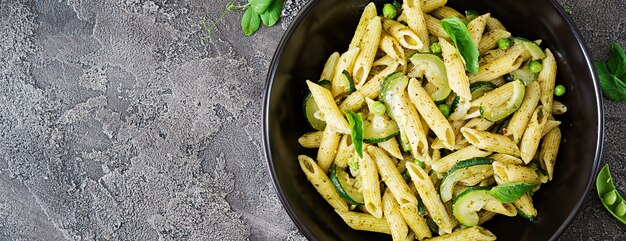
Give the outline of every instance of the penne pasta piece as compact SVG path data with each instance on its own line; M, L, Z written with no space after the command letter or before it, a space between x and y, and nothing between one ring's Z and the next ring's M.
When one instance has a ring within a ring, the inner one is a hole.
M488 13L483 15L482 15L474 19L467 24L467 26L470 37L476 46L478 47L480 42L488 20L490 18L490 14Z
M536 153L543 131L547 118L549 114L544 110L544 106L538 106L534 111L522 138L520 145L521 159L527 164L533 159Z
M496 213L511 217L515 216L517 215L517 211L515 207L510 203L503 203L495 200L491 200L487 202L483 208L485 210Z
M391 35L384 34L380 42L380 49L384 52L390 57L394 60L401 64L407 64L407 59L406 61L405 53L402 47L396 39L390 36Z
M479 215L479 220L478 225L481 225L487 221L491 219L497 215L497 213L492 212L483 210Z
M391 230L389 225L387 221L383 218L378 218L368 214L350 211L335 210L338 215L343 219L345 223L353 229L357 230L373 232L391 234Z
M512 164L501 163L496 161L492 164L495 176L497 176L496 181L500 184L501 183L523 182L527 183L536 184L540 184L541 182L538 175L535 170L528 167ZM498 182L498 177L502 181Z
M455 134L450 124L442 113L438 108L428 93L422 88L420 83L416 79L412 78L409 82L408 89L408 94L411 101L428 125L437 136L438 138L442 140L446 148L450 149L454 147L455 143Z
M470 119L466 124L461 127L465 127L482 131L486 131L488 129L493 126L494 122L492 122L484 118L480 117ZM461 126L457 129L460 130Z
M440 20L428 14L425 14L425 22L430 35L432 35L438 38L443 38L447 40L451 39L450 38L450 37L440 24Z
M490 170L474 175L464 179L460 180L459 183L466 186L473 186L477 185L487 178L489 178L493 177L493 169L490 169Z
M359 45L360 50L353 67L352 73L356 88L359 89L366 81L368 77L374 61L375 56L378 49L381 37L382 31L382 25L380 17L377 16L369 20L368 24L365 30L365 33L362 40Z
M459 96L464 99L471 100L472 98L470 90L470 84L467 76L465 73L465 66L462 59L460 54L457 49L443 38L439 38L439 43L442 49L442 54L446 68L446 70L450 88Z
M327 173L335 158L341 137L341 134L337 133L333 128L326 128L323 133L316 159L319 166L325 173Z
M327 128L332 127L338 132L345 134L350 134L351 132L347 121L339 110L335 102L331 92L325 88L307 80L307 84L310 91L315 101L323 114L324 118L327 123Z
M331 81L334 78L336 66L341 55L337 52L333 52L327 60L324 66L324 68L321 75L320 80L327 80Z
M398 205L390 191L386 190L382 198L383 208L384 217L388 222L392 238L392 240L397 241L401 241L405 240L407 236L409 231L408 227L401 214Z
M335 70L335 74L331 82L331 91L334 97L342 94L347 92L350 88L349 83L345 79L344 75L344 71L348 71L348 74L352 75L351 72L357 59L360 49L359 47L355 47L350 49L340 56Z
M348 96L341 104L339 108L343 111L349 110L351 111L355 111L362 107L365 102L365 97L372 99L374 99L378 97L381 85L385 77L394 72L395 72L399 64L396 61L389 66L387 66L384 70L377 74L368 81L359 89Z
M403 156L400 150L400 148L396 138L391 138L383 142L377 143L378 146L384 150L390 155L402 161L403 157Z
M312 132L306 133L299 138L298 141L301 146L305 148L319 148L321 142L322 136L323 131L315 131L317 132Z
M353 155L354 151L354 147L351 142L351 138L350 135L342 135L337 149L337 153L333 162L335 165L342 169L345 169L348 165L347 160Z
M543 141L541 149L539 156L539 160L542 167L546 170L548 174L549 180L552 180L556 158L561 140L561 132L559 128L553 128L550 132L543 137Z
M456 224L451 218L442 202L434 185L427 173L419 166L413 163L407 162L406 167L411 179L415 186L423 203L431 217L443 232L450 233Z
M537 216L537 211L534 206L532 200L528 192L518 199L512 202L513 205L519 210L518 213L522 212L526 217L527 218L533 218Z
M497 153L490 156L490 158L491 158L495 161L508 164L523 165L524 163L522 160L514 156L509 155L507 154Z
M419 38L422 43L422 47L418 50L421 52L430 52L429 46L430 46L429 38L429 34L425 20L424 12L422 12L422 8L420 0L405 0L402 5L402 13L408 26Z
M511 137L515 143L519 143L531 117L532 114L535 110L539 101L541 95L540 90L539 84L536 80L527 85L524 98L520 107L513 115L508 125L505 130L505 136Z
M454 152L453 152L433 163L432 169L439 173L444 173L446 172L460 161L477 157L484 157L489 156L492 152L482 151L478 147L474 146L469 146Z
M495 134L484 131L480 131L473 129L462 127L461 131L466 140L467 140L473 145L484 150L518 156L520 155L520 151L516 144L508 138L502 135Z
M483 228L479 226L475 226L473 227L464 229L456 231L452 233L443 235L426 240L429 241L465 241L469 240L476 241L491 241L496 240L496 236L488 230Z
M480 54L482 54L488 51L497 47L497 43L500 39L505 38L509 38L511 37L511 33L503 29L493 29L485 33L481 39L481 41L478 46L477 45ZM488 23L486 24L489 24L489 20Z
M461 20L461 21L465 21L466 19L465 15L462 14L456 10L452 8L447 6L443 6L431 12L430 14L439 19L443 19L449 17L455 17Z
M426 13L430 12L445 5L447 2L447 0L420 0L422 5L422 11Z
M553 129L558 127L561 123L560 121L552 120L548 119L545 124L544 127L542 134L542 138L543 137Z
M499 78L506 74L511 72L519 68L526 59L521 56L523 51L524 50L520 49L518 51L514 51L509 53L502 57L490 63L480 66L478 72L475 74L470 74L469 78L469 82L474 83L480 81L490 81L494 79Z
M370 156L367 152L363 152L363 158L360 159L359 172L361 176L362 188L362 192L364 199L364 205L366 210L376 218L381 218L382 216L381 192L380 190L378 169L376 163ZM357 157L355 154L355 158Z
M412 205L417 206L417 200L410 191L409 187L403 179L401 175L392 160L385 153L382 149L370 145L367 149L368 152L375 161L381 177L383 181L396 199L399 206Z
M322 196L335 210L344 211L348 211L348 207L346 201L338 195L328 176L324 172L312 159L307 156L303 155L299 155L298 158L299 163L308 180L312 183L315 188Z
M359 46L362 39L365 34L366 29L369 20L377 16L376 5L372 2L373 3L370 3L365 7L361 16L355 32L348 49L353 49Z
M567 106L566 106L562 103L558 101L554 100L553 99L552 106L552 114L554 115L558 115L563 114L567 112Z
M538 81L541 88L541 102L545 109L545 113L551 114L552 112L553 99L554 95L554 90L556 77L556 73L557 69L555 57L549 49L546 49L545 52L546 56L542 62L543 67L540 73L539 73L537 81Z
M383 19L383 26L384 30L396 39L404 48L416 50L420 50L424 45L416 34L406 26L405 26L400 23L393 20L387 19Z
M494 30L498 29L507 31L506 30L506 29L498 19L491 17L490 17L487 22L487 28L490 30Z

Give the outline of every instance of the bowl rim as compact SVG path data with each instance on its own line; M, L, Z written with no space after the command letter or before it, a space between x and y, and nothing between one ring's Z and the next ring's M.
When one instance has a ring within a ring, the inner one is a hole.
M316 236L309 230L295 213L292 207L288 202L284 193L279 187L277 176L272 156L269 135L269 118L268 113L271 93L271 89L278 66L288 42L300 24L303 20L321 0L309 0L296 16L284 33L274 53L267 72L263 95L263 102L261 120L262 128L261 132L263 140L263 150L267 165L267 167L272 179L272 184L276 191L282 206L285 210L290 218L302 234L309 240L318 240ZM577 216L584 201L590 190L598 172L603 147L604 133L604 109L603 100L595 70L585 43L578 29L574 23L556 0L548 0L551 6L556 12L560 18L565 20L567 26L577 42L578 46L582 51L588 70L592 73L591 78L593 82L596 103L596 107L598 111L596 145L594 161L590 173L590 177L585 187L582 198L578 200L573 209L564 221L549 239L551 241L557 240Z

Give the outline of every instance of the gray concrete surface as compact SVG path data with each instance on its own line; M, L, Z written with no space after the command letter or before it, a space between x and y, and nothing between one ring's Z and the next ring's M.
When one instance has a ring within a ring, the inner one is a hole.
M211 40L202 40L198 19L216 19L228 0L120 0L116 1L64 0L0 0L0 240L304 240L281 206L266 171L262 148L259 120L264 79L271 56L286 27L306 1L288 0L280 26L262 29L252 37L243 38L239 28L240 11L227 15ZM611 41L626 45L626 2L622 0L560 0L563 5L572 9L572 17L580 29L594 59L605 59ZM563 236L561 240L626 240L626 226L611 218L603 209L592 191L588 196L579 215ZM626 103L605 102L606 130L604 161L610 162L620 190L626 194Z

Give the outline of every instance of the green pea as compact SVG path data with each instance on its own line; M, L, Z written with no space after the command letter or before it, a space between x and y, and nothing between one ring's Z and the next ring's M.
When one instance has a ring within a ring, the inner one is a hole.
M498 45L499 49L504 50L508 49L511 45L511 41L507 38L501 38L500 40L499 38Z
M382 115L384 114L386 110L386 106L381 102L379 101L375 101L372 105L372 112L376 115Z
M566 92L566 88L562 85L560 84L556 86L554 90L554 95L557 96L561 96L565 94Z
M607 205L613 205L615 202L617 198L617 195L615 190L614 190L605 194L603 197L604 200Z
M425 163L417 159L416 160L415 158L414 163L420 166L421 168L425 168Z
M385 4L383 8L383 16L386 18L391 19L395 19L397 14L397 10L395 6L392 4Z
M448 105L444 104L442 104L438 105L438 107L439 109L446 118L450 115L450 109Z
M543 68L542 64L537 61L538 60L534 60L529 63L529 70L533 73L539 73L542 69Z
M442 52L441 45L437 42L435 42L431 44L430 49L432 53L437 54L441 54Z
M616 207L615 210L615 214L618 216L624 216L626 213L626 204L624 202L620 202Z

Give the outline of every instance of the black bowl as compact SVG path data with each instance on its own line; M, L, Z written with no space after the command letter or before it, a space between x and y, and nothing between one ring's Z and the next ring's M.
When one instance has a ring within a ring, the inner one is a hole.
M568 105L568 113L555 117L562 121L563 140L557 160L554 180L544 185L533 199L538 212L537 220L531 222L518 217L498 217L486 223L485 227L492 231L501 240L555 240L574 217L590 187L596 173L601 152L603 133L603 114L599 88L590 59L582 40L575 27L554 0L500 0L496 1L452 0L447 4L459 10L472 9L490 13L501 21L514 36L521 36L531 39L543 39L542 46L551 48L559 64L557 82L566 85L567 94L556 99ZM315 155L314 151L302 148L297 141L299 136L311 130L304 118L301 105L306 86L305 79L317 80L327 57L333 52L346 50L363 8L370 1L360 0L311 0L294 21L283 37L273 58L267 79L263 117L264 144L270 172L280 198L287 212L303 234L311 240L390 240L389 236L350 229L308 182L298 164L297 155L302 154ZM379 9L386 1L375 1Z

